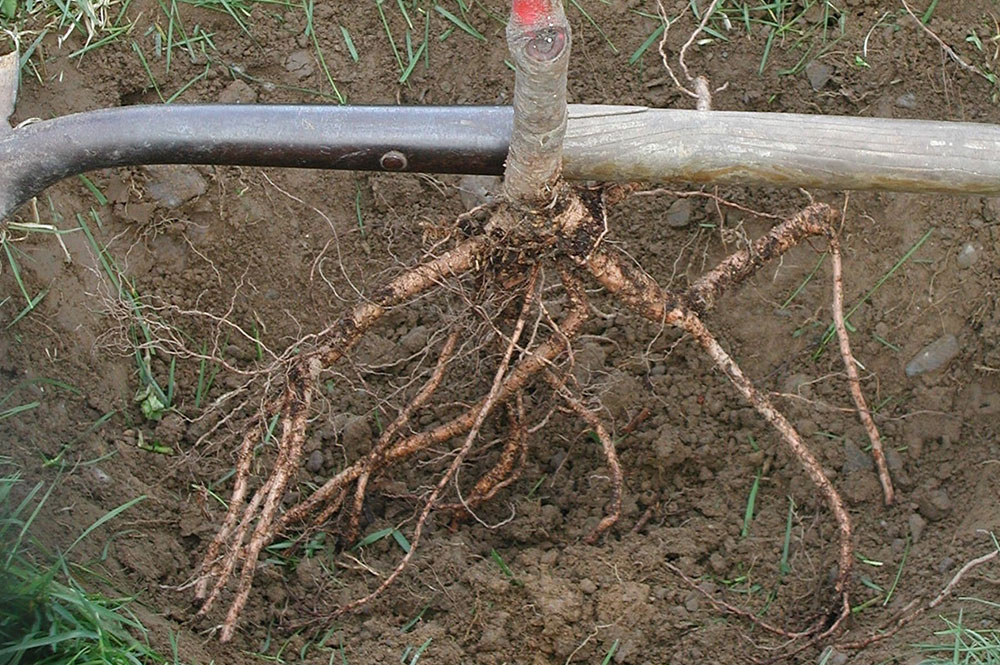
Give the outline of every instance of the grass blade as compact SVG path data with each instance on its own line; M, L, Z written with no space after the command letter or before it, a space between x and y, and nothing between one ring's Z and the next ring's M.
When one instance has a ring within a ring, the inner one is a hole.
M110 511L96 521L82 533L76 539L65 551L62 556L63 559L83 540L91 533L106 523L132 507L145 500L147 495L141 495L125 503Z
M460 29L479 41L485 42L488 40L480 32L463 20L439 5L435 5L435 11Z
M14 250L5 239L2 244L15 280L22 294L29 306L31 307L32 299L29 295L24 284L19 266L14 255Z
M35 401L9 409L0 413L0 421L7 419L31 410L40 406L40 402L36 401Z
M906 252L875 284L844 316L845 324L849 321L851 315L855 313L861 306L870 299L873 294L891 278L893 274L909 260L931 236L935 229L931 228L912 246ZM813 360L817 360L823 352L826 346L836 333L833 324L831 323L821 342L819 347L813 355Z
M760 483L761 475L761 470L758 470L752 485L747 501L741 533L741 538L746 538L749 532L750 526L752 522L755 509L755 505Z
M48 293L48 288L39 293L32 299L28 303L4 329L9 329L35 309L38 304Z
M889 589L883 602L883 606L888 605L899 582L904 568L911 544L910 536L907 536L904 551L902 555L901 560L892 584Z
M661 37L666 28L666 22L661 22L660 26L650 34L644 42L640 46L630 57L628 61L630 65L636 64L650 47Z
M355 63L359 62L359 55L349 32L345 26L341 25L340 28L345 43L352 59Z
M382 529L374 532L361 539L352 549L356 550L363 547L370 545L391 535L395 529L391 527L390 528Z

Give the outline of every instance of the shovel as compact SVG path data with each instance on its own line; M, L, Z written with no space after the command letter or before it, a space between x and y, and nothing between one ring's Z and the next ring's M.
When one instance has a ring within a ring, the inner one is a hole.
M0 59L0 220L59 180L91 170L140 164L203 164L431 173L502 174L513 122L513 109L500 106L344 106L322 105L140 105L85 112L9 127L16 100L19 61L15 52ZM1000 125L775 113L669 110L632 106L571 105L563 155L563 176L570 180L712 183L755 183L837 190L875 190L985 194L1000 194Z

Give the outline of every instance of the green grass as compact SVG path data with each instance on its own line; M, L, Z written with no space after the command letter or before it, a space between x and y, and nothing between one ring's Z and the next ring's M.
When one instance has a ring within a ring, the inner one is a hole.
M416 665L431 643L434 638L430 637L417 648L409 647L403 652L401 659L401 663L412 665Z
M696 47L733 41L737 37L763 37L764 44L757 70L761 76L770 69L772 53L779 47L798 55L795 65L778 71L779 76L799 73L809 61L820 57L829 52L845 34L846 16L832 0L763 0L748 2L741 0L727 0L719 3L707 22L702 33L695 42ZM654 29L627 59L630 65L640 64L644 55L651 50L656 58L660 58L655 47L668 25L660 16L648 11L632 10L634 14L655 21ZM708 7L708 3L690 2L684 11L693 14L694 23L703 19L698 6ZM681 16L670 16L667 20L672 24ZM805 17L820 19L808 22Z
M61 381L41 377L22 381L0 398L0 422L39 407L42 403L37 400L25 401L15 400L15 397L21 389L30 386L48 386L69 392L78 397L82 396L82 392L73 386Z
M928 657L921 661L921 665L1000 665L1000 625L997 621L1000 611L1000 601L969 596L957 599L967 604L959 612L957 619L953 621L943 616L938 617L944 623L945 628L934 633L935 641L913 645ZM965 611L969 607L981 611L980 618L966 622ZM990 537L994 548L1000 553L1000 542L995 533L990 532Z
M745 508L740 537L741 539L746 538L749 534L751 523L752 525L761 478L761 470L758 470L751 486Z
M855 328L850 324L850 317L876 293L902 266L906 264L931 236L936 228L932 228L924 233L922 237L908 249L900 259L884 274L877 281L865 294L865 295L845 312L844 317L845 326L849 332L855 332ZM836 334L833 323L830 323L817 349L812 356L813 360L817 360L823 353L826 347Z
M78 221L97 260L109 282L113 293L127 308L131 321L129 333L140 384L135 397L145 418L158 422L167 411L173 408L176 391L175 377L176 359L171 356L165 388L156 377L152 365L156 344L140 295L134 285L119 267L105 246L99 242L84 215L77 214ZM94 221L100 223L100 218L91 210Z
M44 68L32 60L40 43L47 35L58 35L59 43L76 34L84 44L70 54L70 58L78 58L95 49L116 41L130 32L133 25L124 19L131 0L0 0L0 27L6 35L10 47L17 48L21 55L22 80L26 71L41 82Z
M31 259L18 248L18 244L34 234L44 234L56 237L67 257L70 257L60 236L66 233L53 225L34 222L0 222L0 274L4 266L10 271L24 304L4 327L10 329L34 310L48 293L48 289L44 288L34 292L30 290L24 278L22 264ZM0 305L0 308L10 301L4 300Z
M964 41L974 49L970 64L978 71L980 75L990 83L992 88L991 100L994 104L1000 102L1000 74L997 70L997 49L1000 44L1000 24L992 20L992 17L981 17L981 24L969 28ZM923 22L927 23L937 4L937 0L934 0L922 18Z
M741 29L749 36L766 35L761 58L758 67L758 74L764 74L768 67L772 52L779 45L800 55L797 61L792 67L779 71L778 75L791 75L799 72L810 60L818 58L830 51L844 34L846 15L830 0L807 0L801 4L792 0L770 0L761 2L723 2L716 11L717 18L710 19L706 32L705 44L713 39L727 40L726 34ZM806 17L815 19L810 22Z
M164 663L169 662L150 648L146 640L146 629L130 610L131 599L110 597L87 589L79 577L98 578L87 566L72 562L69 556L79 544L145 498L139 497L107 513L85 530L61 553L49 553L33 535L42 508L59 479L45 490L42 481L28 488L10 459L0 458L0 661L12 665L27 663L42 665L111 665Z
M361 539L351 550L357 550L370 545L391 536L404 553L408 553L412 547L401 531L394 527L390 527L372 532Z
M148 88L163 103L175 102L217 67L230 76L272 85L341 104L349 101L339 82L354 77L353 67L374 55L363 50L347 26L340 23L314 24L315 0L158 0L152 12L144 13L142 27L128 21L130 0L0 0L0 26L25 37L19 38L23 61L41 82L40 67L31 60L37 45L47 32L65 37L76 33L84 43L69 55L80 59L93 50L112 43L125 43L148 80ZM437 53L458 40L471 40L491 49L502 46L507 15L503 4L496 12L478 0L371 0L359 5L359 11L373 11L395 60L397 81L404 86L418 70L431 71ZM780 74L796 73L805 63L832 48L843 31L843 16L831 0L807 0L802 7L790 0L741 1L721 2L706 26L698 45L727 42L739 34L768 35L758 71L765 72L772 50L778 46L801 53L799 63ZM264 14L283 22L289 12L300 12L305 20L305 35L324 83L321 89L284 85L275 81L261 81L231 66L216 49L215 34L185 18L191 7L224 13L256 49L264 50L256 36L255 20ZM566 12L583 29L582 38L597 38L604 45L607 56L624 64L640 65L650 49L658 60L655 45L666 27L652 6L628 10L640 20L648 19L654 22L650 33L637 42L617 45L595 9L615 6L608 0L565 0ZM169 76L182 55L205 66L185 82L168 84L163 75ZM798 19L815 6L820 8L825 20L806 24ZM335 56L322 48L329 40L346 44L347 51ZM695 20L700 20L696 3L691 3ZM989 36L979 41L989 47ZM829 27L840 20L839 29Z
M339 90L329 69L318 39L314 26L313 20L314 0L305 0L304 7L307 19L306 34L310 38L314 48L318 62L319 62L325 77L338 101L342 104L346 103L346 99Z
M207 397L221 368L217 363L210 361L207 355L207 344L203 342L200 352L199 366L194 405L195 409L199 409L203 404L207 403Z
M617 651L620 644L620 640L616 639L611 646L605 656L600 665L609 665Z
M516 577L511 569L496 549L491 549L490 555L506 579L514 586L523 586L523 582Z
M263 51L254 21L263 14L283 22L288 12L301 12L306 21L305 34L324 82L320 89L284 85L274 81L258 81L341 104L348 102L341 81L353 78L352 68L372 55L362 50L346 25L339 23L317 26L313 19L315 0L156 0L161 13L143 13L145 24L153 15L153 25L138 28L126 19L131 0L0 0L0 26L19 36L22 60L43 80L31 57L46 32L64 37L76 32L84 44L69 56L78 59L94 49L120 41L130 45L154 92L162 103L172 103L207 76L212 68L223 68L228 75L250 81L257 79L231 66L216 49L214 34L183 19L188 6L224 13L255 48ZM834 0L724 0L716 8L695 45L706 47L748 37L763 40L758 74L773 71L774 52L792 53L795 60L776 72L780 76L798 74L806 64L833 51L846 33L847 15ZM366 0L358 10L374 12L396 63L398 83L406 85L418 69L432 70L435 52L457 39L473 40L493 49L501 42L507 17L504 2L496 12L479 0ZM643 66L644 56L660 59L655 47L667 26L651 2L627 11L639 19L651 21L650 31L640 40L618 46L595 10L603 6L615 7L611 0L565 0L566 11L587 37L602 41L608 57L630 65ZM1000 30L988 21L969 28L965 40L972 64L994 85L994 94L1000 94L1000 81L990 57L1000 41ZM154 74L153 61L162 62L165 74L170 75L176 58L184 53L205 68L170 91ZM684 8L685 26L702 18L699 7L708 3L691 2ZM336 56L325 51L322 44L331 41L344 43L348 51ZM903 9L884 11L871 30L884 21L897 22ZM866 51L854 56L856 66L869 68ZM921 18L927 23L935 13L936 2L930 3Z
M960 611L956 620L939 617L946 627L934 633L937 639L933 642L923 643L915 645L926 657L920 665L1000 665L1000 629L979 627L965 623L964 611Z

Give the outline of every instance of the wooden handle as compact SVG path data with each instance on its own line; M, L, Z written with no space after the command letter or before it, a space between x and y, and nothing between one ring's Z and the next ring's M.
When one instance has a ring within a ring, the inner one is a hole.
M1000 126L987 124L788 114L649 109L644 107L570 105L568 127L564 147L564 174L567 179L586 180L713 183L761 183L835 190L870 190L994 194L1000 193Z
M11 130L8 121L14 110L18 88L19 70L19 57L16 51L0 57L0 133Z

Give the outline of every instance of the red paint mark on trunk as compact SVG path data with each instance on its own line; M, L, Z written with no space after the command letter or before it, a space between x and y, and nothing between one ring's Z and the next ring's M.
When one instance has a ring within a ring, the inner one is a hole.
M527 25L534 25L541 21L550 15L551 9L549 0L513 0L513 12L518 22Z

